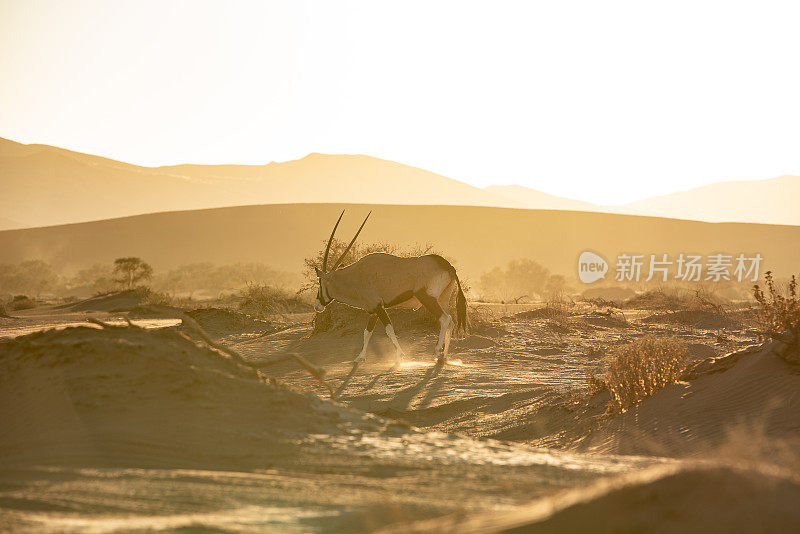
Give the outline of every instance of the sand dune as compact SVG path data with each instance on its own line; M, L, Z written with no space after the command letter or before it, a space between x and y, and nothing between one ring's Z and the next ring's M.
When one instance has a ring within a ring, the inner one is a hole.
M385 242L407 245L432 243L439 252L454 260L465 277L475 279L488 270L518 257L532 258L556 272L565 273L577 286L577 259L582 250L596 250L613 263L620 252L667 253L675 257L680 253L760 253L764 258L761 270L772 269L778 273L792 273L800 262L800 248L788 244L800 242L800 227L757 225L739 223L719 224L597 213L448 206L427 206L299 204L254 206L156 214L53 227L0 232L0 262L17 262L27 259L44 259L65 272L98 263L109 263L119 256L141 256L159 270L195 262L210 261L215 263L262 262L282 271L300 272L304 260L321 247L342 208L348 212L338 231L343 240L353 234L368 211L374 212L359 239L362 243Z
M362 430L379 428L363 416L347 409L321 403L318 398L264 383L252 369L240 366L209 349L202 349L171 330L146 331L141 329L118 328L109 330L82 327L60 331L49 331L10 341L3 349L0 395L4 408L0 414L0 456L3 464L37 464L246 469L267 465L277 457L297 453L291 437L316 433L339 434L351 423Z
M603 424L589 435L582 446L592 450L625 454L655 454L664 456L729 455L775 456L797 446L800 439L800 416L793 400L800 387L800 378L795 365L788 363L775 352L781 344L771 343L700 363L691 375L692 380L672 385L658 392L635 408Z
M657 216L702 220L714 222L743 221L760 223L800 225L800 211L796 202L800 195L800 176L782 176L764 180L747 180L722 182L671 194L645 199L625 205L625 209Z
M161 167L144 167L45 145L24 145L0 138L0 211L3 215L0 228L41 226L88 221L136 214L264 203L335 202L524 206L519 202L428 171L368 156L311 154L299 160L263 165L181 165Z
M150 331L134 327L96 328L82 327L37 333L0 343L0 475L0 530L48 532L153 530L178 528L201 529L368 532L386 524L438 516L460 510L475 513L517 506L534 497L653 464L650 460L576 455L530 448L522 445L419 430L403 423L376 417L261 378L256 371L182 337L172 328Z
M725 182L620 206L600 206L587 202L552 195L523 186L492 186L482 189L423 169L363 155L310 154L298 160L262 165L178 165L158 167L145 167L46 145L26 145L0 138L0 229L54 225L147 213L269 203L337 203L466 205L623 213L712 221L735 221L800 225L800 214L792 200L800 196L800 178L791 176L759 181Z
M449 517L384 530L380 532L454 532L475 534L498 533L552 533L575 532L612 533L626 532L671 533L757 532L772 533L788 532L800 528L800 510L795 504L800 496L800 481L790 475L772 470L746 469L724 466L708 467L683 467L659 468L614 480L601 482L594 486L543 499L524 510L507 513L497 513L467 518Z
M579 211L611 211L592 203L548 194L527 187L516 185L493 185L485 188L485 190L514 200L523 203L525 208L536 209L566 210Z
M533 209L556 209L619 213L715 222L745 222L771 224L800 225L800 213L795 199L800 198L800 176L781 176L775 178L759 180L725 181L687 190L645 199L621 205L606 206L547 194L530 188L516 185L487 187L486 190L505 196L523 203L525 207Z

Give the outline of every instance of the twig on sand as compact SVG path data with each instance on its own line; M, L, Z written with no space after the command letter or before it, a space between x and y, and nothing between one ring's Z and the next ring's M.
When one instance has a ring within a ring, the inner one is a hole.
M86 321L90 323L95 324L99 326L104 329L113 329L128 328L122 326L110 324L93 317L86 317Z
M325 375L326 371L322 368L314 365L301 356L295 353L289 353L290 356L313 377L322 385L327 388L332 399L334 399L336 395L331 385L325 379Z
M253 366L248 362L236 351L213 340L195 320L187 315L182 313L180 316L183 326L195 333L208 345L217 350L229 356L236 361L241 364L252 368Z

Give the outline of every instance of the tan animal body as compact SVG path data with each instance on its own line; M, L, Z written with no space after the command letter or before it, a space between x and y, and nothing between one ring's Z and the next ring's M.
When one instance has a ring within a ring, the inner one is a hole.
M426 255L415 257L401 257L385 253L375 253L367 255L350 265L337 269L339 264L357 238L369 216L364 221L355 236L331 270L327 272L327 259L332 239L344 213L343 210L331 234L323 258L322 268L316 268L319 286L314 306L317 312L322 312L328 304L334 300L366 311L370 314L364 333L364 344L354 363L362 362L376 322L380 320L396 349L396 364L401 361L403 353L385 309L395 307L415 307L424 306L439 320L440 332L435 351L440 363L445 361L454 327L466 329L466 301L455 269L446 259L437 255ZM451 300L456 295L456 322L448 312Z

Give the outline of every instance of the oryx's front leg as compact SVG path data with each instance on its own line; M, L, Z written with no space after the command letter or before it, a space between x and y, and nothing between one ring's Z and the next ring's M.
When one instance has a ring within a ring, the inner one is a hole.
M386 310L381 306L375 313L382 323L388 336L396 348L396 355L395 364L398 365L401 363L404 353L400 346L394 331L394 329Z
M367 347L377 320L377 316L373 314L369 316L368 322L364 331L364 340L362 349L358 356L354 359L353 363L358 363L364 360Z

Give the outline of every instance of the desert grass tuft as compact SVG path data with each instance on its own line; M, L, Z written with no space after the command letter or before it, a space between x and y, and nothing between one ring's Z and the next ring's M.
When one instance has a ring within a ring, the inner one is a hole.
M614 415L622 413L634 407L657 391L679 380L686 367L688 351L687 345L676 338L660 338L653 336L646 336L634 342L617 348L605 361L605 368L601 374L587 373L586 377L587 387L591 393L608 390L610 397L608 407L609 412Z
M757 322L762 331L763 335L782 342L787 345L787 350L783 354L786 359L796 361L800 360L800 300L796 278L793 274L784 291L779 289L770 271L766 271L765 277L766 293L756 284L753 288L753 294L760 307L757 313Z
M312 307L297 294L271 285L250 283L237 294L240 310L257 317L264 317L299 312L308 312Z
M18 311L30 309L37 307L38 303L33 299L25 295L16 295L9 304L9 308L13 311Z

